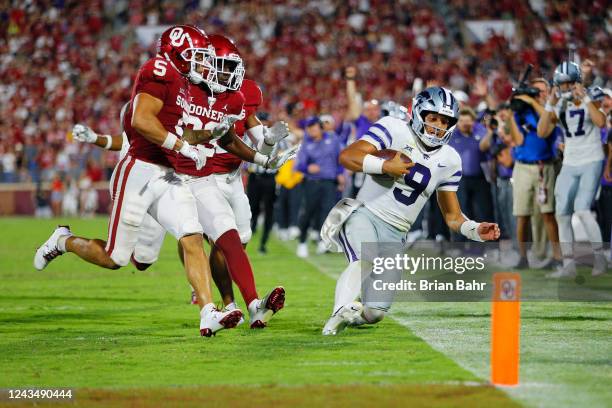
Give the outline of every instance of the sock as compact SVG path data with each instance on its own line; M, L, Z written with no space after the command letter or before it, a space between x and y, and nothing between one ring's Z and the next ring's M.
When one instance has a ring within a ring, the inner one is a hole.
M66 251L66 243L67 239L72 235L63 235L59 237L57 241L57 248L60 252L65 253Z
M333 311L333 315L343 306L355 300L359 295L361 291L361 261L354 261L349 264L339 277L336 285L335 296L335 302Z
M228 270L231 277L238 287L246 304L249 305L253 300L258 298L252 268L242 244L238 232L234 229L226 232L217 239L215 244L222 252L226 261Z
M574 240L573 231L571 223L571 215L556 215L557 225L558 223L559 241L563 258L563 265L566 266L571 263L573 256L573 244Z
M583 226L585 230L593 248L596 253L603 252L602 234L598 224L595 219L594 215L589 211L577 211L576 214Z

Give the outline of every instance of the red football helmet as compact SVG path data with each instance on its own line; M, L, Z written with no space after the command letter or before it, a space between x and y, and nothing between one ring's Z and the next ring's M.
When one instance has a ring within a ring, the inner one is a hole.
M226 92L227 90L236 91L240 89L244 78L245 72L243 61L237 48L233 41L226 37L217 34L213 34L208 37L215 51L215 55L213 60L214 74L207 83L213 92L218 93Z
M176 25L169 28L163 32L158 42L158 53L169 61L179 72L188 77L194 83L199 83L212 76L213 68L214 48L203 30L190 25Z

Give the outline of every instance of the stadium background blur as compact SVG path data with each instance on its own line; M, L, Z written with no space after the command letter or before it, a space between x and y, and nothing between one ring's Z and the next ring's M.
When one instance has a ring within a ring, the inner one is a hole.
M85 123L100 133L119 134L119 109L130 97L132 81L140 64L154 54L154 36L169 24L186 23L203 27L207 33L220 32L234 39L242 53L248 77L257 81L263 90L265 119L290 121L295 143L303 137L305 123L315 115L333 125L345 144L355 140L356 126L350 114L350 104L376 99L384 109L389 100L408 107L415 92L430 83L450 87L464 107L471 107L476 113L475 133L486 133L486 107L494 110L509 99L513 86L528 63L535 65L532 77L543 76L550 79L555 66L568 56L568 47L575 47L577 59L592 65L589 81L609 89L612 66L610 41L611 13L603 1L428 1L272 1L2 1L0 16L0 159L2 183L24 183L38 216L105 213L106 189L95 183L108 180L119 155L84 144L67 142L73 123ZM356 67L357 100L349 98L345 71L348 66ZM277 222L281 211L290 214L284 229L297 226L297 210L277 208ZM353 195L349 174L345 185L338 194ZM610 226L602 225L604 240L610 241ZM496 199L491 200L491 212L500 217ZM608 115L611 105L609 91L603 104ZM287 190L294 190L299 202L299 183ZM606 203L598 212L612 212ZM296 238L289 230L283 238ZM1 213L12 213L5 204ZM282 204L296 209L295 202Z

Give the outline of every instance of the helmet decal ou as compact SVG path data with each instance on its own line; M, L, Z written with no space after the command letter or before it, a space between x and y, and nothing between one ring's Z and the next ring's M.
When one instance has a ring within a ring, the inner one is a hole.
M169 33L169 37L172 45L178 47L182 46L186 39L189 43L190 47L193 47L193 45L190 37L188 33L184 32L183 28L181 27L176 27Z

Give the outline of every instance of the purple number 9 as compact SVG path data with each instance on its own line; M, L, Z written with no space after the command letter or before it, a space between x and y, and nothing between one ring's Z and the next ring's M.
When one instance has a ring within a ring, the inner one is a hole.
M420 194L426 189L431 177L431 173L429 168L419 163L415 163L415 166L411 168L409 173L404 176L405 184L413 190L409 195L405 195L403 190L399 188L394 188L393 193L396 200L407 206L412 205ZM415 176L418 172L422 176L418 182L415 180Z

